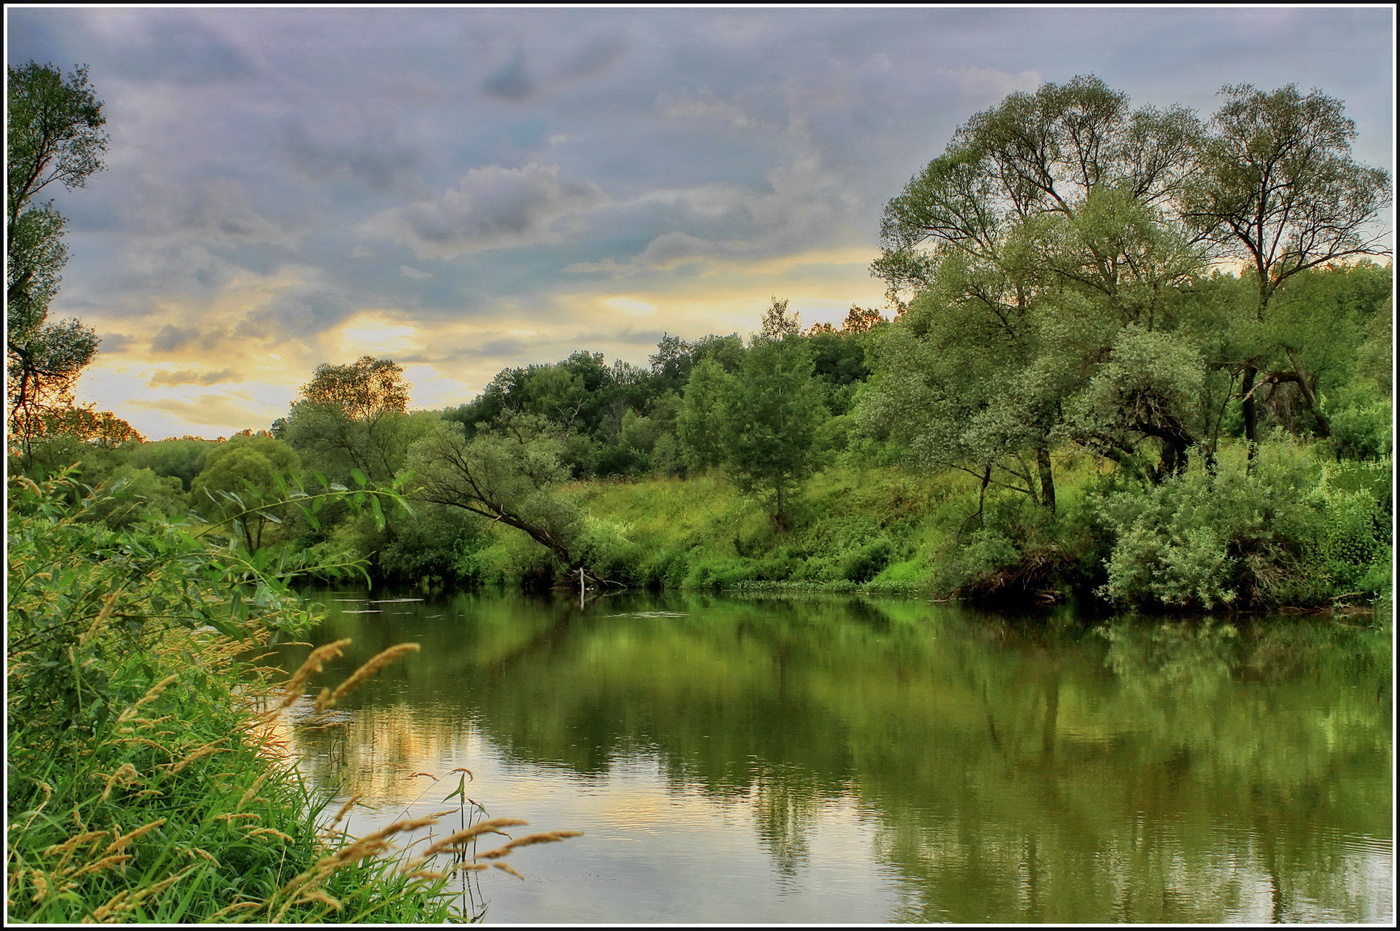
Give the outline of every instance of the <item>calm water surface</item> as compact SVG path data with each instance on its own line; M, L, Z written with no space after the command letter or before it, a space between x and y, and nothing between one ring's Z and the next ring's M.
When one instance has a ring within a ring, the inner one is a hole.
M316 591L330 616L314 641L354 638L348 653L317 683L333 685L379 649L409 640L423 647L343 700L333 722L290 719L286 731L309 776L341 799L363 795L350 829L360 835L404 816L438 813L468 767L467 795L491 815L523 818L532 830L579 829L584 837L522 849L510 860L525 880L494 870L462 880L462 905L491 923L1218 922L1394 922L1391 638L1385 628L1296 618L1257 622L1078 621L1064 614L1013 621L916 600L617 595L589 602L478 594L415 602L359 592ZM294 670L308 648L283 647L280 662ZM436 836L457 827L455 810Z

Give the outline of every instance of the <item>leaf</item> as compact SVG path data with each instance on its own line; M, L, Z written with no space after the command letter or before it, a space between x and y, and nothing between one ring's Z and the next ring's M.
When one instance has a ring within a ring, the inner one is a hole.
M369 483L368 479L364 472L358 468L352 468L350 471L350 475L360 487L366 487Z

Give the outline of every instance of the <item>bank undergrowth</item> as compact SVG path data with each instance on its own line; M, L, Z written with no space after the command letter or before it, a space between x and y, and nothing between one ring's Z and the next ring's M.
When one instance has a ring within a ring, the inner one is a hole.
M759 502L740 496L720 475L580 483L567 492L586 517L580 548L594 574L632 588L725 590L756 589L893 592L1005 605L1064 603L1191 611L1370 604L1390 596L1392 547L1391 460L1339 461L1307 443L1281 438L1261 446L1253 464L1247 464L1243 446L1224 447L1209 468L1200 456L1187 470L1154 486L1123 476L1102 460L1085 455L1056 457L1060 493L1053 513L1025 495L994 487L981 496L977 477L958 472L924 474L897 466L833 464L806 482L785 529L776 526ZM514 586L562 580L545 552L503 527L464 560L475 583Z
M405 820L362 838L346 837L325 814L327 799L302 780L279 727L281 712L310 686L322 663L344 644L324 646L293 676L259 665L248 651L309 628L317 617L286 585L297 566L246 553L213 529L145 522L116 532L100 518L112 500L62 475L41 484L19 478L9 488L7 815L7 918L12 921L66 924L80 922L442 922L455 918L452 871L495 865L466 855L467 835L444 838L433 853L456 857L449 867L394 840L435 823L434 819ZM322 690L317 708L327 708L374 669L417 649L407 643L383 652L334 690ZM475 824L475 837L524 822L499 820Z

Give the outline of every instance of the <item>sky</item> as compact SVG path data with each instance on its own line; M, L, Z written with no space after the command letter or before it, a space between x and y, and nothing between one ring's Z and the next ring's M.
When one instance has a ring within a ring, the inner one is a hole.
M6 6L7 63L85 64L108 121L107 167L80 189L52 195L68 221L69 260L49 319L79 318L102 337L99 355L79 381L78 400L117 413L149 438L228 435L281 418L318 365L374 355L403 365L416 409L439 409L471 401L501 369L559 361L582 349L644 367L663 335L751 334L775 296L808 323L840 323L852 305L885 309L883 283L870 275L884 207L972 115L1015 93L1093 73L1139 106L1186 106L1209 118L1224 84L1317 89L1342 100L1356 125L1355 158L1394 172L1395 17L1391 6L867 6L345 6Z

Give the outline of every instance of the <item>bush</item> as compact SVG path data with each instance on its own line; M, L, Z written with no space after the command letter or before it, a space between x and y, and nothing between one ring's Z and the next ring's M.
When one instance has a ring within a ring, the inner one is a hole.
M1372 494L1329 487L1324 472L1290 441L1262 445L1252 472L1239 459L1227 459L1214 473L1198 465L1152 488L1124 490L1099 498L1095 506L1114 536L1102 595L1116 602L1210 610L1218 606L1255 606L1275 604L1317 604L1349 594L1377 594L1375 563L1389 552L1380 505Z

